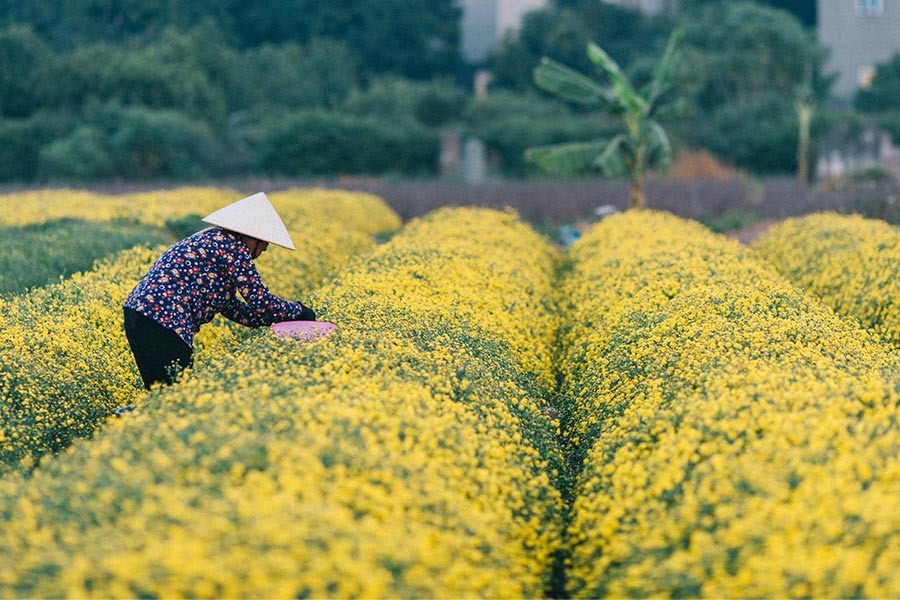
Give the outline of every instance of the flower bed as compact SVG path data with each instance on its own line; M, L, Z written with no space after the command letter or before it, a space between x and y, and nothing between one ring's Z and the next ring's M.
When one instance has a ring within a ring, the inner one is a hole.
M817 213L804 217L785 220L772 227L753 244L753 252L772 265L791 281L816 295L840 314L856 320L889 339L895 344L900 344L900 239L900 229L883 221L833 213Z
M98 422L103 421L115 408L134 402L144 394L122 328L122 304L128 293L165 247L131 249L97 265L93 270L14 298L0 299L0 421L0 473L13 468L31 469L44 454L64 448L75 438L89 436ZM273 250L260 260L259 269L272 292L293 299L302 299L354 256L374 248L372 234L399 226L399 219L383 202L371 196L350 193L321 196L297 194L274 201L292 224L297 252ZM234 345L235 336L249 333L220 318L203 328L196 342L198 366L222 344ZM159 201L169 203L180 197L172 193Z
M897 384L900 367L888 347L848 323L753 260L739 246L690 223L654 212L624 214L606 219L572 248L572 269L564 293L572 305L563 310L573 317L563 334L563 445L578 475L569 531L568 592L574 597L894 597L900 593L895 566L900 558L900 473Z
M78 444L25 479L15 475L0 482L0 588L1 596L382 597L540 597L549 585L562 527L562 501L556 486L561 467L554 422L542 410L554 381L550 358L557 320L549 306L555 259L552 248L514 216L484 209L445 210L412 224L316 294L313 303L340 328L330 339L312 344L280 341L273 336L257 335L195 370L179 385L152 393L129 418L113 421L91 442Z

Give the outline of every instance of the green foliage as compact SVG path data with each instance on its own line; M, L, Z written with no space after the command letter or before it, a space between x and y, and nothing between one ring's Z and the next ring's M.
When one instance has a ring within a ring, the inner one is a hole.
M454 73L458 65L459 25L459 9L455 0L340 0L328 2L317 0L267 0L263 2L235 2L229 12L233 20L232 30L243 47L257 46L265 42L280 43L293 41L303 43L315 38L330 38L342 41L359 57L364 72L378 74L392 73L414 79L429 79L434 76Z
M859 89L855 98L855 106L860 110L866 112L877 112L889 110L900 110L900 53L896 53L890 60L877 65L874 76L869 89Z
M535 97L499 91L473 103L466 112L467 133L481 140L491 153L499 157L499 172L505 176L520 177L541 172L537 165L525 159L525 152L529 147L575 141L582 141L614 135L618 130L616 122L596 115L587 115L574 112L558 102Z
M684 20L684 58L675 74L676 81L695 102L699 112L706 112L727 104L741 104L774 94L792 97L797 86L804 81L811 68L817 81L825 59L825 51L791 14L746 0L710 3Z
M356 59L345 44L331 40L316 39L303 46L293 43L279 45L267 44L244 51L235 58L230 75L228 88L229 105L232 110L265 110L274 107L293 110L334 106L344 99L356 85Z
M800 21L804 27L813 28L817 25L817 0L754 0L755 2L789 12L794 17ZM705 6L722 3L722 0L679 0L679 7L685 11L693 11Z
M796 115L790 99L773 94L744 104L724 106L710 115L706 120L683 124L682 135L692 145L706 148L724 162L757 174L772 173L790 173L795 171L797 162L796 153L798 136Z
M200 54L202 44L201 33L185 34L170 29L158 40L148 45L127 49L106 44L98 44L81 47L66 55L58 57L45 76L49 106L60 109L79 110L93 99L151 108L177 110L191 117L220 124L226 116L225 90L212 78L210 66L203 64Z
M40 103L39 92L38 74L51 61L51 52L49 46L29 27L18 25L10 25L0 31L0 116L17 118L30 116Z
M494 76L492 87L523 91L532 89L532 70L544 55L579 72L592 72L594 67L583 50L591 40L598 40L613 59L620 64L637 65L642 58L657 55L662 51L670 24L665 17L649 18L636 10L621 7L611 3L588 0L556 1L553 6L527 14L517 35L505 39L489 59L489 64Z
M798 117L812 118L811 111L827 97L831 79L823 75L826 51L791 13L748 0L731 0L727 2L694 2L685 16L684 58L675 71L675 81L691 108L691 116L674 124L682 141L689 146L706 148L720 160L758 174L798 173L802 178L804 171L798 168L798 153L807 148L807 156L813 156L816 143L816 119L812 120L811 138L798 138L799 131L806 131Z
M393 73L417 79L428 79L436 75L454 74L459 63L459 9L455 0L336 0L328 2L317 0L264 0L256 2L237 2L231 0L121 0L102 2L91 0L71 0L64 2L47 2L43 0L19 0L0 3L0 25L27 22L58 51L70 51L82 46L101 42L116 45L137 41L145 43L156 38L169 26L187 31L199 23L218 31L237 48L251 48L267 43L277 44L292 43L303 45L316 38L329 38L342 42L362 61L366 72Z
M193 121L181 113L170 111L156 111L139 108L132 108L115 115L117 128L110 138L110 146L114 156L118 157L119 172L125 177L143 179L162 177L170 177L187 179L200 177L215 172L222 149L207 124L197 121Z
M900 145L900 110L889 110L880 113L876 120L878 127L889 133L891 137L893 144Z
M70 135L54 141L40 151L41 161L45 172L52 178L86 181L112 176L116 172L115 162L110 152L108 137L99 129L89 126L81 126Z
M45 145L39 153L43 175L53 180L76 181L89 181L101 178L147 179L170 178L189 180L218 173L227 166L224 147L207 124L193 120L179 112L108 104L90 107L85 116L83 125Z
M94 222L77 219L64 219L34 225L0 228L0 293L5 294L21 293L30 288L47 284L80 271L90 269L95 261L124 249L140 244L156 245L175 241L170 234L145 224L125 222Z
M388 124L370 120L319 111L294 113L276 120L264 135L253 164L268 174L290 176L335 174L433 174L439 149L437 137L413 122Z
M702 215L697 219L709 228L714 232L719 233L734 231L747 227L761 220L762 216L758 210L750 208L731 208L726 210L721 215Z
M192 214L179 218L166 221L166 229L179 239L187 237L210 226L202 220L203 216Z
M588 44L587 55L597 68L609 80L609 86L605 86L545 57L534 72L535 82L545 90L577 103L594 107L617 116L625 130L611 139L532 148L525 155L548 170L563 173L572 173L599 167L606 175L613 176L627 172L631 179L630 207L642 208L645 204L641 181L645 169L668 161L671 155L671 147L666 132L656 118L665 108L665 94L669 91L672 69L676 59L676 48L682 32L676 30L671 34L665 50L654 71L651 80L640 92L615 61L601 48L592 42Z
M72 124L71 118L59 114L42 112L32 115L29 119L0 120L0 182L31 182L41 177L41 148L71 130Z
M411 119L427 127L437 127L461 121L469 102L468 94L459 87L448 81L437 80L430 82L418 82L390 76L375 79L364 89L354 90L340 107L340 111L356 116L386 121L407 120Z

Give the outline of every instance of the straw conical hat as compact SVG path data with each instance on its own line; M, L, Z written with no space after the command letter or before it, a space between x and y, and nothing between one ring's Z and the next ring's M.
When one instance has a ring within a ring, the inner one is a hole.
M290 249L296 250L285 226L264 192L259 192L216 211L204 218L204 222Z

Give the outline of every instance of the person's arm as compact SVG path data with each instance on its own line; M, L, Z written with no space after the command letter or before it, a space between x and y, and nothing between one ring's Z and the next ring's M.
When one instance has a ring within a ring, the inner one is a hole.
M314 321L317 317L314 310L298 302L302 309L299 315L284 319L279 319L271 322L255 311L246 303L237 298L235 298L221 309L221 314L228 319L249 327L259 327L285 320L303 320Z
M242 302L236 298L229 302L221 312L226 318L253 327L257 327L283 321L296 320L315 320L316 316L314 311L298 302L285 300L269 292L251 259L249 252L243 249L234 255L230 273L237 291L245 302Z
M260 327L266 324L259 314L254 311L248 305L237 298L234 298L219 311L226 318L237 323L250 327Z

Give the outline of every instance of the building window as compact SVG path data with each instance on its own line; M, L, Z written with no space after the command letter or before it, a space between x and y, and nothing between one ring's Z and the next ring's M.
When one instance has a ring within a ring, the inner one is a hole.
M883 12L883 0L855 0L855 4L856 14L860 16L881 16Z

